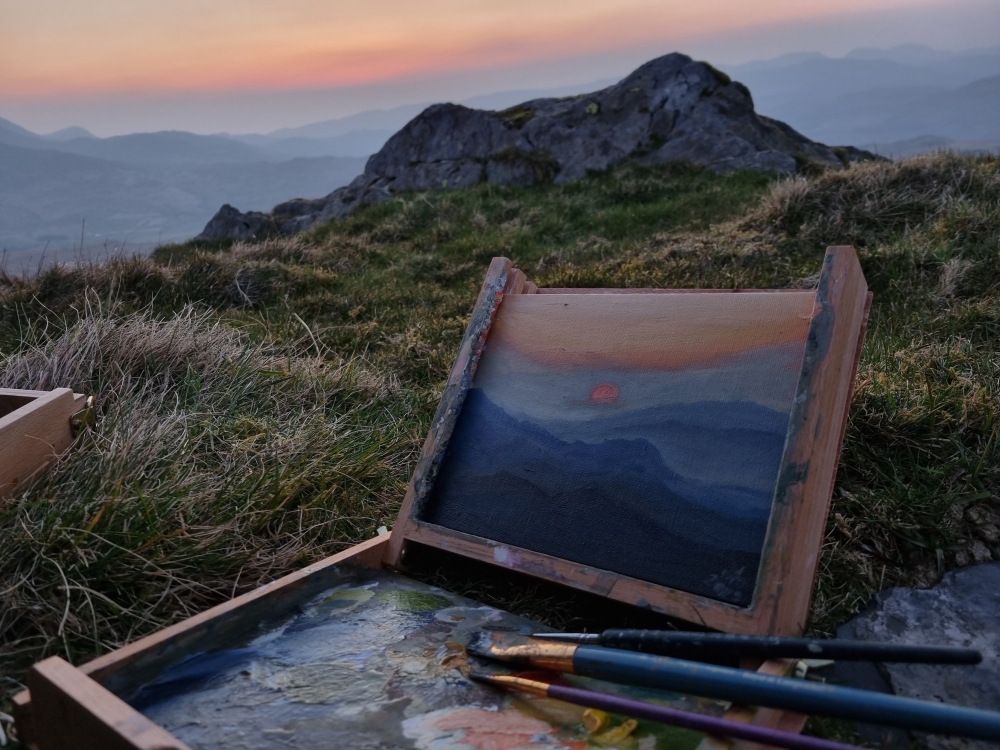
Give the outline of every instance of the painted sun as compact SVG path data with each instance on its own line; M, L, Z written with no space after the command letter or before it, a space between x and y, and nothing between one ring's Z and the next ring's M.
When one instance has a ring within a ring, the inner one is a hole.
M605 404L615 403L619 397L619 387L612 383L601 383L594 386L590 392L590 401L594 403Z

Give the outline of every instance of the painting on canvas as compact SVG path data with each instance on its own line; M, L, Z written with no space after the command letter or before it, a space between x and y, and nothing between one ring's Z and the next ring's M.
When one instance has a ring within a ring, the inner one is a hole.
M439 472L420 515L423 521L743 607L752 602L815 299L813 292L719 294L575 294L507 296L501 304Z

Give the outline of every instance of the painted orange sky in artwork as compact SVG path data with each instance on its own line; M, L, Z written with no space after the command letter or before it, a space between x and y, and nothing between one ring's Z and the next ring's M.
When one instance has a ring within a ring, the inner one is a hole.
M760 293L513 295L504 298L490 333L488 345L509 347L537 364L552 367L575 367L671 370L711 363L724 357L757 348L804 341L814 309L814 292ZM598 397L610 398L610 388L602 390Z
M192 91L346 86L460 70L483 69L660 42L676 44L684 39L770 25L931 4L933 0L762 0L750 3L741 0L624 0L612 4L598 0L480 0L372 0L362 3L339 0L235 0L148 2L129 0L0 0L0 94L27 96L113 92Z

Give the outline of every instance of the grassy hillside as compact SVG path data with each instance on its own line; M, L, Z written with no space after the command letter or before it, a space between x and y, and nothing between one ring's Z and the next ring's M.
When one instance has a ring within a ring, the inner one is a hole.
M56 267L34 278L0 275L0 385L31 388L69 387L98 396L101 421L61 463L19 496L0 502L0 673L10 694L30 663L52 653L80 662L370 536L392 520L490 257L505 254L542 286L808 287L814 284L826 244L855 244L875 298L821 564L811 630L822 634L863 606L875 591L897 584L930 585L948 568L1000 557L997 336L1000 319L1000 160L941 155L780 181L758 174L715 175L683 167L619 170L565 186L524 189L483 185L466 191L408 195L307 235L225 247L171 246L152 256L81 268ZM428 569L428 576L561 627L581 623L586 605L555 607L541 584L500 585L472 572L461 579Z

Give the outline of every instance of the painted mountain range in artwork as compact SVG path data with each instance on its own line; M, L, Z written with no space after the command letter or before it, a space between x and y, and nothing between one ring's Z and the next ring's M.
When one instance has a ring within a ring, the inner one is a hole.
M661 452L645 439L612 439L599 443L565 442L539 427L511 417L475 387L469 393L443 465L426 508L424 520L483 537L743 606L750 603L772 501L769 493L731 485L713 485L685 479L664 463ZM752 444L752 461L764 460L778 469L788 418L755 404L695 404L703 413L741 407L759 413L761 429L720 430L715 439L733 451ZM703 438L706 427L671 421L670 409L661 407L644 415L681 441Z

